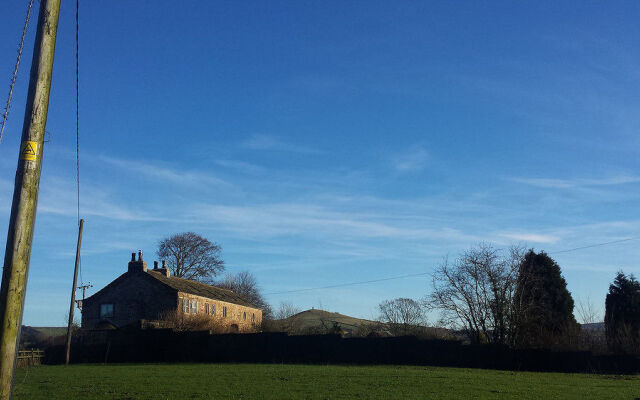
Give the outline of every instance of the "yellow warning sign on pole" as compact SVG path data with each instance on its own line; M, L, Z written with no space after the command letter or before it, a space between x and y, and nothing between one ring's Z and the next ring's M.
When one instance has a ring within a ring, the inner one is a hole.
M38 142L33 141L25 141L23 142L22 142L20 154L20 159L25 160L32 161L36 159Z

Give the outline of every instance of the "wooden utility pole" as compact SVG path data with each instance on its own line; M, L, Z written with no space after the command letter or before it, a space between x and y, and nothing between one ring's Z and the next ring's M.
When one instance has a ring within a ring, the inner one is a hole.
M46 125L53 64L59 14L60 0L41 0L38 24L34 47L27 100L11 211L0 292L0 400L10 399L22 318L37 205L45 129Z
M72 332L72 328L74 312L75 298L77 284L77 280L80 258L80 254L83 228L84 220L80 218L79 225L79 229L77 245L73 282L70 305L69 313L69 317L66 340L65 365L69 365L70 355L70 351Z
M90 281L88 284L76 287L78 288L76 289L82 289L82 300L76 300L77 305L78 309L82 310L82 305L85 299L86 291L86 289L94 287L92 286Z

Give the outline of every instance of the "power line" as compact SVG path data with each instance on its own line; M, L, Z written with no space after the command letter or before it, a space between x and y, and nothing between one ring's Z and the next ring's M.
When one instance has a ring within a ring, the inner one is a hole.
M79 0L76 0L75 27L75 72L76 118L76 166L77 200L77 219L79 225L80 217L80 173L79 150L79 17Z
M76 175L77 197L77 213L78 227L81 223L80 212L80 172L79 149L79 0L76 0L75 27L75 84L76 106ZM82 261L80 255L79 260L79 269L80 281L83 285L82 268Z
M11 103L14 86L17 78L18 70L21 59L22 53L24 47L24 43L27 31L31 13L33 2L33 0L30 0L24 25L20 43L19 45L17 58L10 85L10 88L3 118L1 127L0 128L0 142L1 142L6 122L7 121Z
M421 273L402 275L370 280L323 286L276 292L266 293L264 295L273 295L297 293L318 290L345 287L363 284L373 283L421 276L430 275L430 271ZM636 240L640 239L639 237L632 237L613 241L605 242L579 247L551 252L547 254L558 254L571 252L591 248Z
M412 274L390 277L372 280L355 282L340 284L318 287L309 288L293 290L278 292L267 293L264 295L272 295L292 293L324 289L336 288L340 287L351 286L361 284L373 283L378 282L387 281L406 278L422 276L431 274L429 272L420 273Z
M556 251L548 253L550 254L558 254L570 252L585 249L603 246L611 244L626 242L640 239L640 238L635 237L631 237L633 238L629 238L606 242L590 245L564 250Z

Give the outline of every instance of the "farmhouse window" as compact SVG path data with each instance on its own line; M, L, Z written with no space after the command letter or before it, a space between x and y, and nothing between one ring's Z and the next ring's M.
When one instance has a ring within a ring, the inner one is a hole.
M227 315L227 307L225 306L223 306L223 317L226 317Z
M189 313L189 301L186 299L182 299L182 308L184 313Z
M108 318L112 318L114 313L114 306L111 302L107 304L101 304L100 307L100 317L101 319Z
M246 320L246 312L244 312L243 315L243 320Z
M251 318L251 322L255 322L255 314L253 313Z
M191 300L191 311L193 314L197 314L197 300Z
M216 308L215 304L212 304L211 309L211 315L215 316L216 314Z

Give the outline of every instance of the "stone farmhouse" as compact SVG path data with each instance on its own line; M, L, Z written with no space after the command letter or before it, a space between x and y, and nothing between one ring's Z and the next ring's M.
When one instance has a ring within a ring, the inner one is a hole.
M142 252L139 252L137 261L134 252L128 266L128 270L95 294L85 299L82 304L82 327L87 329L120 328L130 326L140 326L141 321L152 321L159 320L168 312L176 311L188 315L206 315L227 328L229 332L246 332L251 331L262 322L262 310L254 305L244 300L233 291L190 280L179 278L171 275L164 262L162 268L158 268L158 263L154 261L154 269L147 269L147 264L142 258Z

